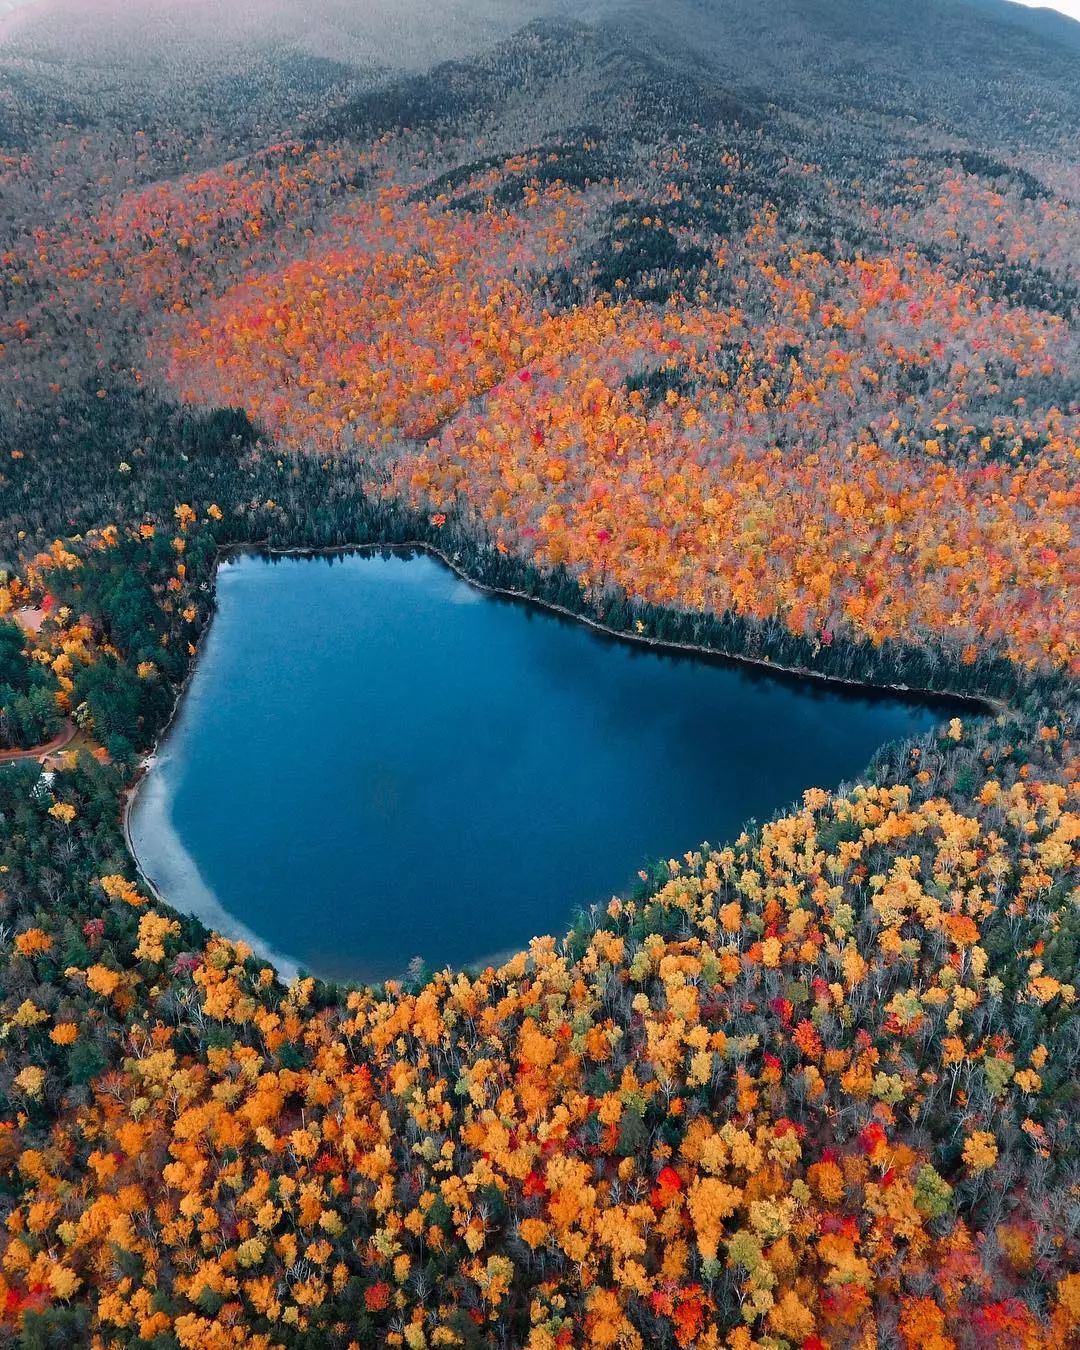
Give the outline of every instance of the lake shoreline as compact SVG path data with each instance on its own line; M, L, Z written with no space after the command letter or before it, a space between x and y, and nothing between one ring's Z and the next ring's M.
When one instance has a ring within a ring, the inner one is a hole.
M288 986L299 976L300 964L295 958L271 945L223 905L202 876L197 865L180 840L167 815L167 805L160 779L155 780L148 771L140 780L140 804L151 812L151 822L158 839L159 858L164 853L173 864L183 866L187 874L184 884L190 902L182 909L166 900L158 883L153 880L138 861L130 831L129 812L125 813L125 842L136 862L142 882L158 902L201 923L208 932L216 932L231 941L245 944L257 956L273 968L281 981ZM146 792L156 787L156 795L147 807ZM158 760L150 758L148 768L154 767ZM197 899L191 899L193 891Z
M124 839L140 883L162 907L193 917L210 930L231 937L217 917L225 914L235 935L229 939L246 943L260 959L268 961L286 986L298 977L299 965L294 959L274 950L214 899L213 911L180 910L168 899L140 862L132 835L132 817L140 792L177 720L196 673L205 641L218 615L217 570L223 562L248 555L269 558L314 558L382 553L426 555L440 562L453 576L479 594L526 605L568 621L576 622L603 638L658 653L697 658L735 668L747 667L786 683L813 682L817 687L852 694L899 696L909 700L971 709L979 715L1001 715L1008 706L989 698L855 680L796 667L786 667L762 658L726 652L703 644L670 641L613 628L603 622L527 592L483 583L470 576L456 558L426 540L387 544L380 542L311 548L274 548L266 542L221 547L214 561L211 614L199 637L198 646L177 692L170 712L149 752L140 761L137 772L122 794L121 821Z
M610 639L660 651L708 658L722 663L750 667L769 675L798 682L809 680L822 686L866 694L899 695L908 700L953 704L958 708L981 709L983 715L1000 716L1009 712L1009 704L986 695L969 694L831 675L805 667L781 665L766 658L731 652L703 644L672 641L614 628L601 621L524 591L490 585L473 578L454 557L428 541L408 541L400 543L350 544L317 548L275 548L267 543L226 547L221 550L221 559L249 553L273 557L317 557L374 552L421 552L438 559L459 579L480 593L527 604L576 622Z

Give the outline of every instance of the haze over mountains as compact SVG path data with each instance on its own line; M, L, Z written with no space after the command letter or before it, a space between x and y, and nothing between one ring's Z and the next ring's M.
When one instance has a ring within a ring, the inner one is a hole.
M312 98L362 87L483 51L537 20L582 23L659 60L669 59L741 92L781 101L826 97L895 114L925 117L927 93L939 95L943 123L960 103L983 128L1004 109L1015 115L1033 141L1075 132L1080 99L1080 24L1050 10L1026 8L1003 0L702 0L667 0L662 6L640 0L445 0L434 9L428 0L321 0L303 5L284 0L132 0L42 0L0 19L0 70L18 83L30 77L40 86L61 85L78 109L106 114L137 90L158 99L204 90L212 99L224 82L233 93L236 80L249 80L251 102L281 110L266 94L274 67L289 81L288 108L296 106L298 59L304 58L303 84ZM1024 92L1012 87L1018 70L1026 76Z

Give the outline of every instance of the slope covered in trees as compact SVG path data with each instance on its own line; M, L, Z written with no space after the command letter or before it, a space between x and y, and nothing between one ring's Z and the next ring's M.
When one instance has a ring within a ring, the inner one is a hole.
M676 5L660 28L639 5L597 6L588 23L536 22L489 51L370 88L371 74L238 55L233 95L212 70L214 124L148 79L130 94L140 113L104 114L92 86L13 50L0 194L0 741L26 745L71 715L80 743L51 778L31 763L0 768L0 1332L24 1346L622 1345L1070 1347L1080 1332L1077 948L1078 390L1080 51L1072 29L995 4L833 6L777 1L767 7ZM831 794L814 785L774 821L655 867L639 890L481 975L441 972L356 991L302 979L286 990L250 954L157 905L138 884L121 832L121 795L167 720L213 606L213 566L221 548L413 541L435 544L481 581L542 596L614 628L831 675L984 697L920 743L886 748L855 787ZM247 111L219 123L254 85L274 138Z

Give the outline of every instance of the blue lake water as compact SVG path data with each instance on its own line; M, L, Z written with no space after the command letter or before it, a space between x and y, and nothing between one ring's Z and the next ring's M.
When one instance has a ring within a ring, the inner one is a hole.
M427 555L357 553L334 557L238 557L219 567L217 610L180 712L133 804L131 831L137 859L168 901L232 936L245 938L289 976L299 967L328 978L375 980L400 975L415 955L433 967L469 965L507 954L540 933L564 934L577 909L629 889L646 863L732 838L749 818L764 819L812 786L832 787L860 773L881 743L927 730L942 718L941 710L893 698L852 696L817 684L784 682L731 665L657 652L606 638L526 604L485 596Z

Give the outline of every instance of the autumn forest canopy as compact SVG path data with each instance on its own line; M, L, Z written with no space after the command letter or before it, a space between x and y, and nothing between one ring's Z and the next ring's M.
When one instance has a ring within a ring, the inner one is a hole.
M691 0L424 4L236 4L196 0L183 24L165 1L44 0L0 24L0 1345L220 1350L230 1347L729 1347L733 1350L1069 1348L1080 1342L1080 1072L1077 679L1080 674L1080 25L996 0ZM215 568L225 549L426 544L482 585L522 592L634 638L690 644L814 675L967 697L930 735L884 747L850 789L811 783L774 818L646 869L638 888L480 974L425 970L370 988L279 976L251 952L157 902L124 845L123 799L169 718L213 610Z

